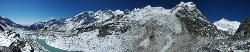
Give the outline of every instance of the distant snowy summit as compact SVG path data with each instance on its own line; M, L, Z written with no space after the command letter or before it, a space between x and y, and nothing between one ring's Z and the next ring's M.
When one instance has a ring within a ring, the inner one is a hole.
M237 21L230 21L226 19L222 18L221 20L217 21L216 20L213 24L217 27L217 29L221 30L226 31L230 34L234 34L237 30L239 27L241 23Z

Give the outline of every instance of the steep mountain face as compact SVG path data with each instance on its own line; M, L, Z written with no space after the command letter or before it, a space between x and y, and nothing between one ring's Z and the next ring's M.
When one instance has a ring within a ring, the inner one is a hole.
M173 10L172 12L180 21L182 24L184 30L185 28L187 32L185 33L180 33L184 35L188 35L191 37L187 38L183 38L186 40L183 42L183 39L178 40L174 43L180 43L172 46L175 46L182 45L175 50L169 52L173 52L177 50L177 49L181 49L181 51L176 51L179 52L197 52L216 52L220 50L221 51L227 51L225 50L216 49L218 46L218 44L223 43L217 38L225 38L226 36L227 35L223 32L217 29L216 26L208 22L206 17L202 15L202 13L195 7L196 5L191 2L184 3L182 2L172 9ZM180 41L182 42L177 42ZM175 47L170 47L173 48Z
M68 19L67 18L66 24L67 22L66 26L68 29L69 30L75 30L77 28L83 27L83 26L87 27L93 25L94 23L97 19L95 18L93 18L99 14L94 14L93 12L87 11L88 12L83 12L78 15L75 16L75 17Z
M1 31L5 31L3 30L10 28L8 27L12 27L16 25L15 23L6 18L4 18L0 16L0 22L1 20L0 25L0 27Z
M240 37L249 38L250 36L250 17L248 17L240 26L236 32L235 34L239 35Z
M190 2L186 3L181 2L181 4L179 4L171 10L173 10L173 13L175 13L175 16L181 20L182 23L183 21L183 25L184 23L188 31L190 31L190 32L195 34L195 35L210 36L216 36L218 34L218 31L213 24L211 24L208 22L206 17L202 15L200 11L195 7L196 5ZM217 33L213 33L213 32L217 32Z

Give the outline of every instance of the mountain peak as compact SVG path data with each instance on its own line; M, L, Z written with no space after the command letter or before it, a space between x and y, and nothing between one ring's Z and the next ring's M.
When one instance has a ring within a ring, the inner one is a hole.
M154 9L165 9L162 7L153 7L149 5L147 6L141 9L153 10Z
M222 18L221 20L217 21L216 20L213 24L218 27L217 28L217 29L229 32L229 34L234 34L235 32L239 27L241 23L237 21L230 21L226 19Z
M179 2L181 3L177 4L177 6L181 6L190 7L195 7L196 5L192 2L185 2L187 3L183 2Z
M185 2L187 3L183 2L180 2L180 3L176 5L173 9L174 11L175 9L174 13L175 13L180 10L183 10L184 9L189 11L194 10L196 9L196 5L192 2Z
M81 15L86 14L95 13L92 11L86 11L82 12L78 14L75 16L74 17L80 16Z

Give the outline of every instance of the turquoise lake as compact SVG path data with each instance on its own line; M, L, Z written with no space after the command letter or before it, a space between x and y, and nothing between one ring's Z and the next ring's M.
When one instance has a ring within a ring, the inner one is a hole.
M43 39L38 39L38 37L35 41L46 49L50 52L70 52L68 51L62 50L51 46L46 43Z

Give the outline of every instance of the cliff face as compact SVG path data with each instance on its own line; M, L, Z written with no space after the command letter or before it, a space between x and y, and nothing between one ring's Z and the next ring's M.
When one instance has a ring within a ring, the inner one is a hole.
M241 37L249 38L250 36L250 17L247 17L249 18L245 18L247 19L242 23L238 29L235 34L239 35Z

